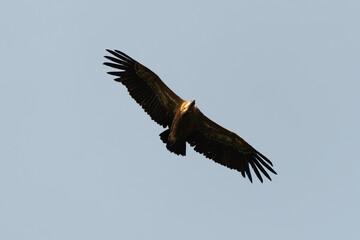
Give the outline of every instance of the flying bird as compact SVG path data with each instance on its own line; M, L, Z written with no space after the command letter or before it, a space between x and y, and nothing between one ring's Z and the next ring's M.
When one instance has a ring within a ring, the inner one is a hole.
M278 174L272 169L272 162L235 133L224 128L208 118L199 110L195 104L195 100L189 101L184 100L176 94L153 72L121 51L106 49L113 56L104 56L110 61L103 64L118 70L107 73L116 77L114 80L123 84L127 89L132 98L136 101L153 120L167 129L159 135L168 150L178 155L186 156L186 141L198 152L220 164L240 172L244 178L247 176L251 183L252 181L250 166L260 181L263 182L262 174L271 180L271 178L267 170L274 174Z

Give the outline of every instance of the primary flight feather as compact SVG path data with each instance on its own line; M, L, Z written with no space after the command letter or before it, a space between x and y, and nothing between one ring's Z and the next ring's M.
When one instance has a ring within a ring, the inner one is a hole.
M122 52L117 50L106 50L113 56L104 56L112 62L105 62L104 64L118 70L109 72L108 74L115 76L115 81L120 82L127 87L129 93L134 99L154 121L168 129L160 134L161 140L165 143L168 150L179 155L186 156L186 141L198 152L218 163L241 172L242 176L248 178L252 183L252 178L250 167L254 172L261 182L263 182L262 174L271 180L268 171L277 174L273 169L271 161L255 149L235 133L224 128L214 122L208 118L199 110L195 104L195 100L188 102L178 96L169 88L164 83L156 74L146 67Z

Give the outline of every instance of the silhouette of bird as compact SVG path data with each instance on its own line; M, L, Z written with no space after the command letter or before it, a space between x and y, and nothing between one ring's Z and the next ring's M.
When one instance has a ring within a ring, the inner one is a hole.
M195 104L195 100L187 101L181 98L170 89L164 83L156 74L146 67L122 52L117 50L106 50L113 56L106 56L104 57L112 62L105 62L104 64L118 70L107 73L116 77L114 80L123 84L127 89L132 98L140 105L151 118L160 125L168 129L160 134L161 139L169 151L179 155L186 156L186 141L198 152L220 164L240 172L244 178L247 176L251 183L252 181L250 166L260 181L263 182L262 174L271 180L267 170L274 174L278 174L272 168L272 162L235 133L226 129L209 119L199 110Z

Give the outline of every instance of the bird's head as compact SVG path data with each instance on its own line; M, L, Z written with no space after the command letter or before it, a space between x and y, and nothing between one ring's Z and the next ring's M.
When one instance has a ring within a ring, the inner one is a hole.
M192 111L196 108L195 104L195 100L191 100L193 101L187 102L185 103L182 108L182 112L185 113L189 113L194 112Z
M190 110L194 109L195 105L195 100L192 100L189 104L188 109Z

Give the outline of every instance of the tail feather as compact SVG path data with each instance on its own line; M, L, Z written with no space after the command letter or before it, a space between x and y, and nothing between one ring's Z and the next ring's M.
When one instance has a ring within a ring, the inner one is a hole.
M182 155L185 156L186 154L186 141L184 141L172 142L168 141L168 137L170 132L170 129L168 129L166 130L160 134L160 137L162 141L166 144L166 147L169 151L174 153L178 155Z
M160 137L163 142L163 143L167 144L168 142L168 137L170 133L170 129L168 129L166 130L160 134Z

